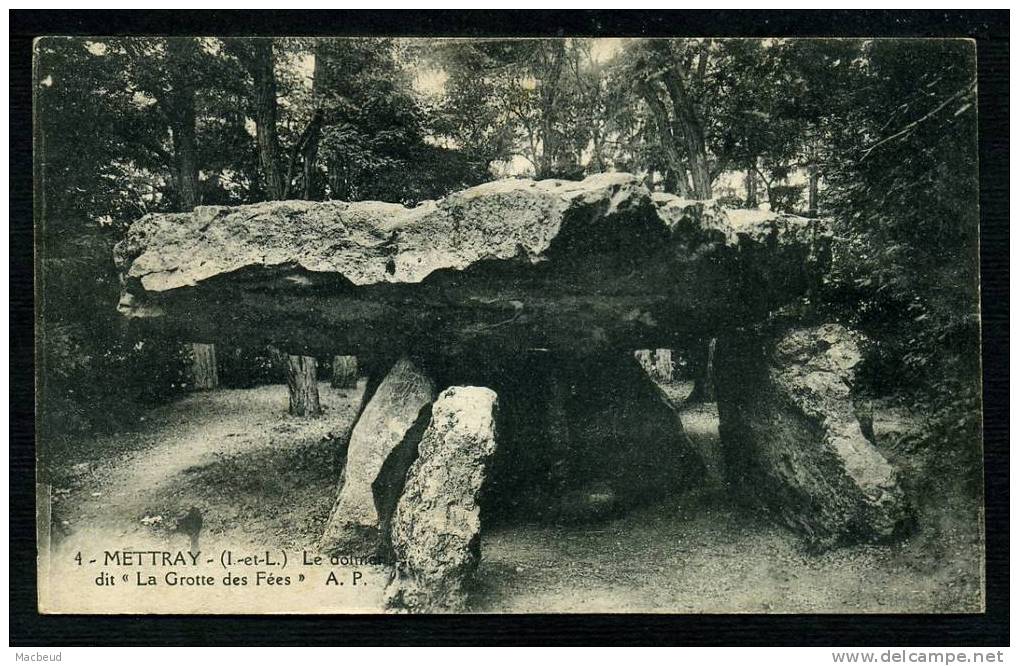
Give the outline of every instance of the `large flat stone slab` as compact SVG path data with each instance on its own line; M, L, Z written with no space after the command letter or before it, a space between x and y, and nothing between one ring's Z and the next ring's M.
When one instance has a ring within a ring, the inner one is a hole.
M672 347L680 336L695 336L735 323L760 319L775 307L798 297L816 278L809 258L825 256L826 238L815 221L758 211L726 211L709 202L691 202L651 193L631 174L611 173L576 181L511 179L489 183L411 208L381 202L268 202L237 207L205 206L185 214L150 214L132 225L114 253L125 287L118 307L140 332L235 343L274 343L292 353L328 355L389 350L398 353L421 347L452 352L482 346L498 350L557 349L579 354L616 349Z

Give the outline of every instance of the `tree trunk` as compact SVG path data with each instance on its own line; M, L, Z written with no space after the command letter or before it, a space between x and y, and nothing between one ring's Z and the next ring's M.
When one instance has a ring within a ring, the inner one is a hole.
M554 370L549 375L549 383L547 389L547 426L548 444L555 453L550 470L550 486L560 495L565 491L573 472L571 468L572 446L569 424L566 409L567 391L562 378Z
M654 192L655 190L655 182L656 170L652 167L648 167L647 174L644 179L645 185L649 191Z
M714 376L714 352L716 344L716 339L712 338L697 340L690 352L690 364L695 374L693 389L686 402L698 403L703 402L711 402L715 400Z
M317 361L314 357L293 355L289 355L287 366L287 379L289 394L289 414L296 416L318 416L321 412L317 380Z
M816 164L812 164L808 166L809 185L808 194L808 217L813 218L818 217L818 194L819 172Z
M543 54L543 66L540 74L539 93L541 115L540 124L541 153L538 157L538 165L536 176L538 180L555 176L559 164L560 140L555 124L555 117L558 110L558 94L565 50L565 40L554 40L549 43L549 51Z
M304 200L318 199L318 189L315 185L316 166L321 129L324 119L324 113L322 101L322 91L325 83L324 49L322 40L318 40L316 44L312 77L312 97L314 108L311 132L306 143L303 147L303 172Z
M254 83L254 110L259 159L265 181L266 193L270 200L286 199L288 187L284 177L283 166L280 162L280 151L277 130L277 94L272 39L265 38L253 40L251 61L247 64Z
M319 142L321 135L322 112L318 109L303 147L303 199L308 200L319 199L318 190L315 186L316 166Z
M770 210L775 211L773 200L772 185L774 179L769 181L764 172L759 168L755 168L756 171L760 179L764 186L768 204Z
M592 133L592 142L594 154L594 160L597 173L602 173L607 171L607 166L603 157L603 141L600 130L595 129Z
M695 191L691 188L688 170L684 168L680 171L679 186L680 195L685 198L701 198L696 195Z
M284 179L287 195L289 197L289 189L296 176L295 170L299 157L302 163L303 187L304 200L312 200L312 187L314 180L314 165L316 160L323 116L323 110L315 109L311 120L295 144L291 153Z
M639 88L642 96L651 111L656 124L668 167L662 188L669 193L676 193L685 198L690 196L686 175L686 166L678 147L679 139L675 134L666 109L654 87L644 82Z
M746 208L756 208L758 205L757 188L757 177L753 168L747 168L745 176L746 196L744 204Z
M215 346L212 344L192 343L192 381L194 390L209 390L218 388L219 382Z
M324 59L323 40L318 40L315 47L311 89L312 105L312 116L307 126L293 146L285 175L285 181L288 194L297 175L294 170L299 158L302 166L301 178L303 199L312 200L319 198L316 183L316 165L322 125L324 121L324 112L321 101L321 89L325 82L321 80L324 76L325 68L323 64Z
M662 184L663 191L669 194L678 194L678 180L673 169L669 168L664 172Z
M346 201L350 200L350 189L348 186L347 170L346 165L334 156L328 163L329 199Z
M655 350L655 372L658 380L669 383L673 381L673 372L672 349L660 348Z
M200 202L198 187L199 182L196 137L195 90L193 79L193 69L197 46L194 38L170 38L167 42L171 87L170 97L168 106L173 152L172 178L177 198L178 209L183 212L192 211Z
M695 198L708 199L712 196L711 176L702 124L695 110L681 75L674 68L663 78L673 105L674 119L679 126L686 149L687 161L692 182L692 193Z
M666 169L664 174L661 177L661 188L670 195L678 195L680 188L680 182L676 175L676 169Z
M332 371L332 378L331 385L335 388L349 388L356 387L358 375L358 361L356 356L342 355L333 356Z

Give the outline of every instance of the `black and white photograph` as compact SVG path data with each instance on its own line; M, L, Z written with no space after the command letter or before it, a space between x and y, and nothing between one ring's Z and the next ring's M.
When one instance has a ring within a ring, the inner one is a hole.
M32 52L35 301L37 606L39 614L980 614L986 611L985 500L981 369L977 45L969 38L236 36L198 33L188 36L41 36Z

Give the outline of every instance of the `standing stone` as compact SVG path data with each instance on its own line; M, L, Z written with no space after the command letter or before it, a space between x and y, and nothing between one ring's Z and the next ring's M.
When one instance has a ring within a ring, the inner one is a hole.
M193 386L195 390L210 390L218 388L219 383L215 344L192 343L192 374Z
M719 341L717 383L720 430L730 481L749 492L754 501L763 501L791 527L804 535L812 546L824 548L852 542L881 540L893 536L907 523L910 513L895 470L865 436L855 413L851 392L855 367L862 358L851 333L842 326L831 324L791 330L776 338L731 336Z
M423 426L414 428L424 410L435 398L435 385L410 359L402 358L397 362L379 385L362 412L351 434L339 492L321 540L321 548L329 553L369 557L379 554L384 545L384 528L399 496L407 470L412 462Z
M468 588L480 560L480 515L478 500L488 472L488 465L496 449L496 414L499 402L494 391L483 387L455 386L443 391L433 405L431 421L419 445L419 455L408 474L406 486L393 518L392 541L397 560L394 577L386 591L387 608L417 612L460 612L466 609Z
M296 416L316 416L321 414L321 408L317 380L317 359L309 356L289 355L287 359L287 379L289 399L289 414Z
M335 388L351 388L356 387L358 375L358 361L356 356L341 355L333 356L332 375L331 386Z

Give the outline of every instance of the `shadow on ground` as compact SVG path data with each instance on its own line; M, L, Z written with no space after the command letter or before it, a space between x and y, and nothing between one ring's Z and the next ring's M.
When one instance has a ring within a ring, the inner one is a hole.
M721 482L714 487L691 490L602 523L575 526L524 524L504 526L484 535L482 561L473 609L482 612L980 612L982 601L982 543L978 502L946 493L922 506L919 532L898 544L857 546L819 555L802 551L795 537L752 509L732 505ZM349 429L360 405L363 382L354 390L320 387L325 414L318 418L296 418L286 415L286 387L271 386L200 393L151 412L136 429L77 444L74 450L92 452L89 460L68 462L53 486L53 542L64 554L100 539L106 547L149 542L171 548L186 548L187 540L174 530L173 517L195 506L204 513L206 539L217 543L291 549L313 549L335 496ZM703 451L717 450L717 416L711 404L684 407L684 424L691 438Z

